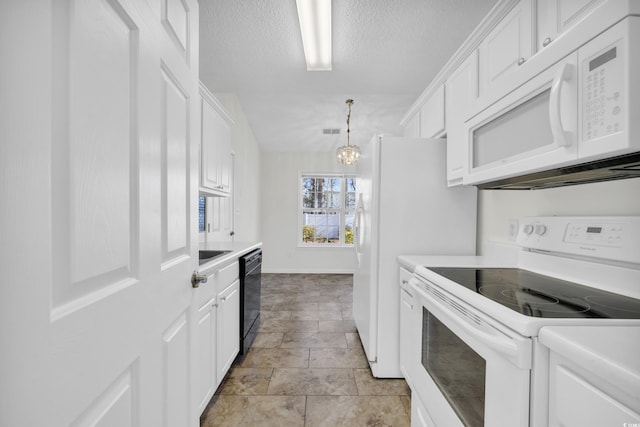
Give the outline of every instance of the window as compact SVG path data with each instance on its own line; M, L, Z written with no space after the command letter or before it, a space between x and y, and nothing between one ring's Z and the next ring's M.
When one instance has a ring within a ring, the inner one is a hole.
M300 210L299 241L300 245L336 245L353 245L354 238L353 233L353 225L356 206L356 180L355 176L331 175L320 175L302 174L300 189Z
M205 230L206 214L206 197L204 196L199 196L199 205L198 216L199 232L204 232Z

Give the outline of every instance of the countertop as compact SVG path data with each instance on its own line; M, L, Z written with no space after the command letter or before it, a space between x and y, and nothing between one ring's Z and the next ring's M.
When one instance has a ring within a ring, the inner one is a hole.
M518 265L518 259L520 250L516 245L494 242L490 242L485 246L486 254L481 256L467 255L429 255L411 254L398 256L398 262L404 267L414 271L417 266L448 267L492 267L501 268Z
M549 326L542 328L539 334L539 341L552 351L570 360L577 365L628 392L633 390L636 395L640 395L640 326Z
M262 247L262 242L200 242L199 246L199 250L228 250L232 251L228 253L215 258L210 261L199 266L199 272L203 274L208 274L210 271L215 270L224 265L240 257L245 254Z

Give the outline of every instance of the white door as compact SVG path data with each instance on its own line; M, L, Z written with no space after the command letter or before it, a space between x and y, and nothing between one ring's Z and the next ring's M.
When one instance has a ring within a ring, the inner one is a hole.
M189 330L191 293L190 274L197 264L196 198L197 194L198 88L198 6L196 0L165 0L150 2L135 0L11 0L0 3L2 69L0 176L1 295L0 426L195 426L198 421L192 396L192 341Z

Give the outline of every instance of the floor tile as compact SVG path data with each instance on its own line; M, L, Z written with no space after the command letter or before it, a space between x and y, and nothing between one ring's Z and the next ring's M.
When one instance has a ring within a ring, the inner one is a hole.
M380 379L373 377L369 368L364 369L354 369L354 374L356 381L359 395L366 395L370 396L375 395L409 395L409 389L404 379Z
M251 346L253 348L275 348L279 347L282 342L285 333L271 333L259 332L256 336L254 341Z
M380 427L384 426L397 427L410 427L410 420L398 396L307 396L307 402L305 427L363 426Z
M352 369L321 369L317 368L305 369L275 368L270 382L267 393L273 395L357 395L357 389Z
M311 348L310 351L309 368L368 368L368 363L365 354L361 348Z
M289 311L273 310L266 310L262 307L260 314L261 322L268 319L272 319L287 320L291 319L293 312Z
M294 332L290 333L285 333L280 348L346 348L347 344L344 333L341 333Z
M314 320L294 320L272 319L266 319L261 322L259 332L268 333L274 333L278 332L280 333L293 332L318 332L318 321Z
M362 345L359 337L357 333L346 333L345 336L347 341L348 347L352 348L354 347L358 347L362 348Z
M239 366L240 367L295 367L304 368L308 367L309 355L309 348L289 348L285 349L279 348L251 348Z
M357 333L357 329L353 320L320 320L318 324L318 332L328 332Z
M342 313L339 311L293 311L291 315L291 319L300 320L343 320Z
M273 368L232 368L229 372L220 386L218 393L224 395L265 395L273 372Z
M304 427L306 396L249 396L219 395L210 409L200 427L231 427L246 426L279 427L285 426L298 427Z

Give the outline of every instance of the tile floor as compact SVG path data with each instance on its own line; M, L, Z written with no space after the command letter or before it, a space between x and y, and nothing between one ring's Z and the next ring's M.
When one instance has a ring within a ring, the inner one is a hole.
M262 323L254 344L243 360L234 364L201 419L201 427L228 426L276 426L280 427L353 426L388 426L401 427L410 425L410 407L409 388L403 379L375 379L371 374L352 317L352 275L262 274Z

